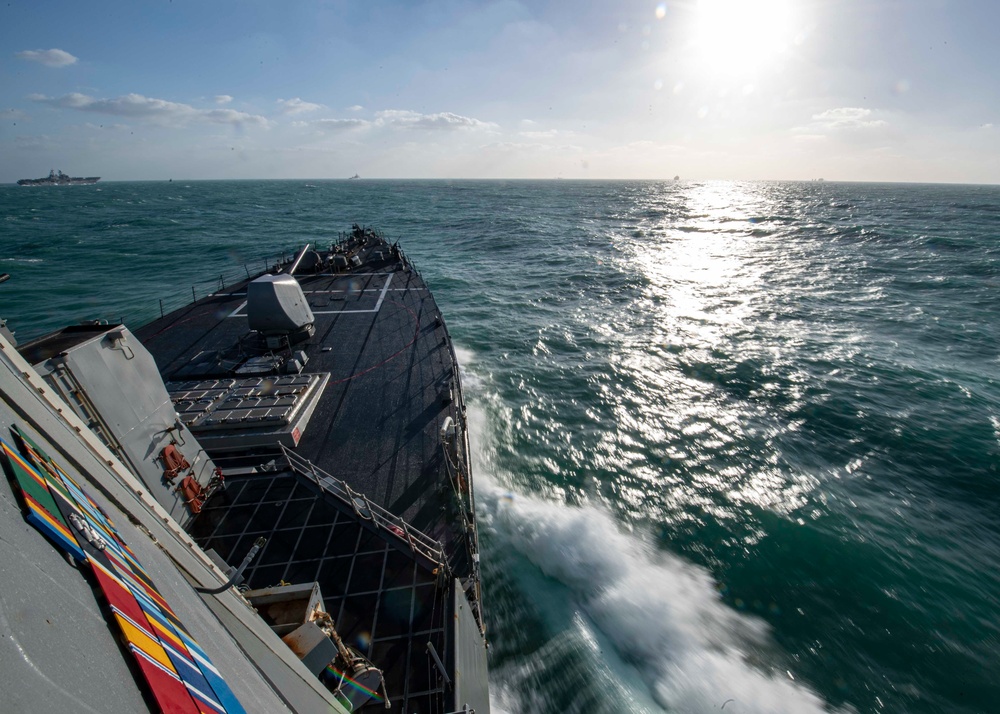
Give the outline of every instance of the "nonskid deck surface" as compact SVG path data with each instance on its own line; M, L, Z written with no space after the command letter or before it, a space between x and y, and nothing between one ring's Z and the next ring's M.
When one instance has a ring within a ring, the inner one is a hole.
M337 273L295 274L316 320L314 335L290 347L290 354L303 349L308 358L300 375L263 377L261 383L273 396L255 402L254 377L235 373L241 363L266 351L251 333L246 312L248 281L234 285L135 331L155 359L164 380L197 401L199 389L229 414L194 415L181 409L181 419L214 420L204 436L214 435L215 425L245 413L247 432L289 415L292 392L311 388L321 393L294 450L298 474L277 447L213 451L209 437L202 444L229 474L227 488L210 499L189 530L203 548L215 550L229 564L237 564L260 535L269 540L244 577L252 588L317 581L340 634L385 672L389 697L410 712L441 711L448 696L430 651L435 651L451 666L452 583L458 578L474 603L478 597L478 577L468 550L476 535L462 515L466 508L455 490L455 469L443 446L441 430L447 419L465 422L457 370L449 337L433 297L418 273L383 243L361 250L362 265ZM395 525L375 527L354 506L351 498L336 498L302 473L303 459L441 544L449 567L442 569L408 549L403 531ZM257 408L243 409L242 396ZM198 409L185 399L183 409Z
M457 526L455 499L441 443L440 428L453 407L455 365L448 337L436 304L422 278L401 261L374 256L361 267L343 274L296 275L315 316L315 335L291 349L305 349L309 359L302 373L329 373L329 380L295 452L422 531L443 543L456 575L463 578L469 569L464 530ZM208 354L230 351L248 335L245 282L196 303L141 328L135 333L155 358L165 380L191 381L200 377L188 366Z

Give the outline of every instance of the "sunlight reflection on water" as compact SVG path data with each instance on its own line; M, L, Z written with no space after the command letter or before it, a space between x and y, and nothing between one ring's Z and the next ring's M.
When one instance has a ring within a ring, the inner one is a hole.
M645 276L645 288L631 311L623 311L624 322L615 325L616 343L610 360L619 374L621 391L611 392L620 429L605 446L608 461L625 462L616 495L648 513L650 493L661 494L657 512L663 518L686 518L701 509L718 518L737 518L749 505L787 515L804 506L815 480L783 466L773 441L786 426L778 424L735 391L769 390L767 370L782 361L781 350L795 347L791 334L772 344L765 363L744 352L746 337L759 329L761 314L772 310L768 274L782 271L782 264L761 258L772 252L767 242L779 240L767 217L778 213L770 185L707 183L685 191L678 215L669 215L665 207L679 204L676 196L649 195L641 209L653 216L658 209L665 215L646 220L641 227L642 237L620 236L615 240L624 260ZM660 459L650 461L635 452L636 442L652 446ZM752 532L746 535L751 542L759 536ZM650 481L660 486L651 492Z

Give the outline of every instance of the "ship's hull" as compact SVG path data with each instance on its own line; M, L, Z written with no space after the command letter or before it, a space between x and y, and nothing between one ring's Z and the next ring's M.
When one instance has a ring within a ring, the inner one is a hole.
M99 181L101 177L74 177L67 180L45 178L35 179L22 179L17 181L17 184L23 186L56 186L79 185L90 185L95 184Z

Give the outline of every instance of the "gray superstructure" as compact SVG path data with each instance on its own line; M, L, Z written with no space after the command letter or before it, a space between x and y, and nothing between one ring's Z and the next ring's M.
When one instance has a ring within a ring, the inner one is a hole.
M76 185L88 185L97 183L101 177L72 177L62 172L61 170L57 171L53 169L47 177L35 179L21 179L17 181L17 185L28 186L53 186Z

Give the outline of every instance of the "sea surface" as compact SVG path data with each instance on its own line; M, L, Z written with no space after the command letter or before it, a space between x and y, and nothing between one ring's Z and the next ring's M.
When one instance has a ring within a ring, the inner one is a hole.
M326 245L354 222L377 226L399 239L432 288L458 347L471 409L494 707L498 712L1000 712L1000 187L842 183L486 181L362 181L118 182L59 188L0 187L0 270L13 276L0 287L0 311L22 340L82 319L123 319L133 327L260 266L309 242Z

